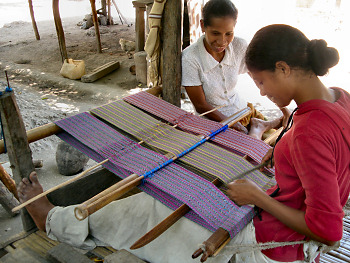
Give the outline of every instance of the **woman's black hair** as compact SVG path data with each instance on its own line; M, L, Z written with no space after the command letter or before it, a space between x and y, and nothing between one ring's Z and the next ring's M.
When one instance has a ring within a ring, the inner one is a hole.
M203 18L204 27L210 26L211 24L211 20L212 18L223 17L232 17L236 22L238 15L238 11L234 4L229 0L209 0L204 6L202 10L202 20Z
M265 26L256 33L247 48L245 59L247 67L251 71L256 70L260 71L267 70L274 71L275 69L276 62L280 61L284 61L292 68L302 69L308 71L312 71L318 76L322 76L326 74L330 68L336 65L339 61L339 56L338 51L334 48L327 46L327 42L323 39L313 40L310 41L301 31L291 26L280 24Z

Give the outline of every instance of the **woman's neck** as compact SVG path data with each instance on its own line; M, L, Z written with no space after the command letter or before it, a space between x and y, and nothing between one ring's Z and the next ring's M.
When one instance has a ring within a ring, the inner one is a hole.
M332 103L336 101L338 97L338 94L333 90L328 88L321 82L317 76L310 76L312 77L304 78L303 80L298 86L297 90L298 90L294 99L297 105L299 105L310 100L317 100L315 99L324 100Z

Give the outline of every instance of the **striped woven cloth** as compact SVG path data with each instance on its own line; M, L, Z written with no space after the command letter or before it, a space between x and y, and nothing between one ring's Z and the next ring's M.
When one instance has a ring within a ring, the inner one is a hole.
M151 146L152 149L160 150L163 152L170 153L177 155L189 148L201 139L198 136L192 135L176 129L157 120L145 113L122 100L119 100L92 110L91 113L119 128ZM211 180L217 178L226 183L235 179L235 176L253 167L252 165L242 157L234 154L220 147L210 143L205 143L198 147L181 158L181 161L199 170L203 171L202 175L212 175L206 179ZM247 175L247 177L257 183L262 189L266 190L276 183L265 176L258 170Z
M254 216L254 210L249 206L238 207L213 185L208 181L176 164L173 163L153 174L153 176L147 179L145 184L140 188L173 209L185 202L193 211L188 213L187 217L212 231L222 227L228 231L233 238ZM137 143L121 134L111 127L87 113L82 113L63 120L58 121L55 123L65 131L58 136L79 149L96 161L108 159L109 161L103 166L123 178L130 174L135 173L140 175L166 161L166 157L141 146Z
M222 124L203 118L185 111L147 92L141 92L125 97L124 100L135 106L136 106L172 124L177 124L179 128L188 132L195 133L193 134L207 135L211 133L211 131L216 130L222 126ZM260 163L264 155L271 147L262 141L232 129L229 130L216 136L213 141L221 146L231 149L242 155L247 155L258 163Z

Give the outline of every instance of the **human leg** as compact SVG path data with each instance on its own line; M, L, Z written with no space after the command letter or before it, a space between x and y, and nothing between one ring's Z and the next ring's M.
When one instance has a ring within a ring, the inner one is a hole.
M46 196L37 200L26 206L26 208L33 219L37 227L41 230L45 231L45 224L48 213L55 206L50 203ZM22 179L18 186L18 192L19 198L22 203L26 201L43 192L43 189L37 178L36 172L32 172L29 177L30 181L26 178Z
M270 121L265 120L260 116L261 112L256 118L253 114L253 116L250 120L250 129L248 135L258 139L261 139L264 133L272 129L274 129L278 128L282 126L285 127L288 121L288 119L291 113L286 107L280 109L283 115L280 117ZM253 110L257 112L255 109Z
M46 230L48 237L83 249L92 249L96 246L103 245L108 245L118 249L127 249L137 256L150 262L155 263L160 262L162 263L193 262L191 255L197 249L199 244L208 238L211 234L211 232L186 218L182 218L168 230L154 241L142 248L135 250L129 250L129 247L138 239L171 213L172 210L145 193L141 193L112 203L91 215L87 218L81 221L76 219L74 213L75 206L61 207L55 206L48 201L46 197L33 202L31 207L28 209L34 220L42 230ZM21 194L22 202L42 192L42 188L36 176L31 175L30 180L24 180L19 189ZM206 262L227 263L228 259L222 257L221 260L209 260Z

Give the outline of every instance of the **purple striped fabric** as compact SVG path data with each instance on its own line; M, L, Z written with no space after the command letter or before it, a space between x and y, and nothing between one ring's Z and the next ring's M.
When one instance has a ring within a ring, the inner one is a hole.
M131 135L153 147L162 151L176 155L186 150L200 140L198 136L184 132L161 122L148 115L144 112L136 108L123 100L119 100L102 106L92 110L91 113L108 122ZM207 179L213 178L217 178L226 183L235 179L235 176L247 170L252 168L252 165L242 157L211 143L206 143L182 157L181 161L204 172L213 177L208 176ZM274 180L267 177L257 170L246 176L259 185L262 189L266 190L275 184Z
M141 92L125 97L124 100L135 106L140 108L173 124L177 124L180 129L196 134L207 135L222 126L220 123L209 120L187 112L173 105L146 92ZM222 146L233 150L241 155L247 155L258 163L260 163L263 157L271 147L262 141L232 129L229 130L216 136L213 140L216 143ZM274 174L274 169L270 171Z
M254 216L254 212L252 208L248 206L238 207L214 186L208 181L176 164L172 163L154 174L152 177L148 178L146 182L141 188L148 193L173 209L185 202L194 211L186 215L192 220L213 231L220 227L222 227L228 231L233 238ZM119 133L114 129L87 113L82 113L60 121L55 123L67 133L61 133L59 136L79 149L87 154L96 161L110 159L104 166L123 178L129 174L135 173L142 174L168 159L164 156L144 148L137 143Z

